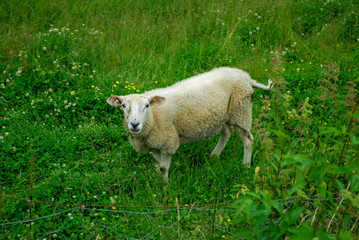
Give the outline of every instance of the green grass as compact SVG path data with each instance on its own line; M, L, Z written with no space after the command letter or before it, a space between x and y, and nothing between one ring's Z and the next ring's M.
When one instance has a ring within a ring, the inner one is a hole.
M359 189L358 140L359 18L359 4L355 1L257 1L130 1L22 1L2 1L0 10L0 194L8 196L57 203L99 205L160 206L235 202L236 213L214 215L213 219L218 223L230 217L229 231L247 239L296 239L301 237L327 239L349 239L358 237L358 193ZM123 95L171 85L177 81L220 66L229 66L243 69L259 82L266 83L269 77L275 82L274 91L255 90L253 125L254 144L252 168L247 169L241 164L243 152L241 142L237 143L234 135L220 157L210 160L209 155L219 138L197 144L183 145L173 157L170 173L170 185L165 187L150 155L136 153L129 144L122 123L122 112L105 103L110 94ZM38 205L31 209L28 203L2 198L0 202L0 223L19 221L52 214L69 208L63 206ZM195 221L186 218L182 225L182 236L198 239L210 223L204 212L194 213ZM44 232L39 228L0 226L0 238L40 238ZM77 217L63 229L63 238L78 239L81 226L86 229L96 222L91 211L90 216ZM154 228L139 218L125 223L126 235L141 238L141 229ZM113 232L92 228L91 232L105 239L121 238ZM277 199L319 198L327 201L298 201L288 206ZM172 232L163 230L155 233L150 238L181 238ZM221 238L225 233L221 228L204 237ZM57 222L40 226L48 232L58 228ZM164 223L178 216L160 216ZM116 221L114 214L107 214L106 219ZM328 223L334 214L333 224ZM341 196L345 200L339 205Z

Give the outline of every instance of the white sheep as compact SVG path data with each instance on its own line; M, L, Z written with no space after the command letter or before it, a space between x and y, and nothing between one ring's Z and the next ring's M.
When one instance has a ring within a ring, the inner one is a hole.
M253 137L250 132L252 119L253 88L258 88L269 90L271 86L271 79L266 86L258 83L250 78L249 74L241 70L227 67L222 67L178 82L166 88L156 89L140 94L132 94L124 96L111 96L106 101L113 106L122 106L124 113L124 127L129 135L130 143L137 152L152 152L153 156L157 162L157 167L163 174L164 180L168 183L168 172L171 161L171 157L177 150L180 144L196 142L209 139L221 132L222 134L216 146L211 154L219 156L229 139L233 131L233 127L238 131L244 146L243 164L250 166L253 141Z

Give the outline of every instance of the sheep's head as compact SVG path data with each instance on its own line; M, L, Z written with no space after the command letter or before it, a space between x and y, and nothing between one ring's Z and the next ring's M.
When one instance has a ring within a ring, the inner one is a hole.
M107 103L111 105L116 107L121 106L124 113L124 118L127 125L128 129L131 133L131 134L136 135L140 134L144 127L147 121L147 117L150 107L160 105L165 102L165 97L156 96L150 97L138 94L130 94L132 95L120 96L112 96L107 99Z

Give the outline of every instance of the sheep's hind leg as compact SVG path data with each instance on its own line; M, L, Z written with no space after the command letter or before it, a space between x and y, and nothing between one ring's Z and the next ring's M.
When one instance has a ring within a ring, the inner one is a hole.
M163 178L166 183L168 183L168 172L170 167L171 161L171 156L170 154L166 154L162 153L160 154L161 158L159 164L159 169L163 175Z
M219 156L226 145L229 139L233 132L233 128L231 126L227 125L226 124L223 128L221 137L220 138L216 146L212 152L210 156L211 158L214 155Z
M236 127L236 129L238 132L242 140L244 149L243 164L248 167L250 167L251 162L251 158L253 143L254 139L252 135L249 130L246 130L240 127Z

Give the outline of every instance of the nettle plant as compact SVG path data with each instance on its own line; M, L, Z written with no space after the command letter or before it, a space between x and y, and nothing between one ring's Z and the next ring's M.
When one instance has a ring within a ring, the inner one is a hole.
M240 196L234 206L237 208L237 220L242 227L237 235L251 239L263 238L272 239L292 238L290 239L313 239L317 237L325 239L332 239L333 234L340 239L354 239L350 234L358 234L358 230L359 189L358 140L357 136L358 108L359 98L353 82L340 84L340 71L337 64L328 63L322 66L322 80L318 81L317 96L310 97L302 95L302 99L294 101L294 96L288 88L288 84L281 75L281 68L283 54L277 50L273 55L271 73L274 87L271 96L262 97L263 106L258 118L253 121L255 136L259 139L257 152L253 155L258 159L264 159L255 168L253 178L255 188ZM343 116L342 118L333 116Z

